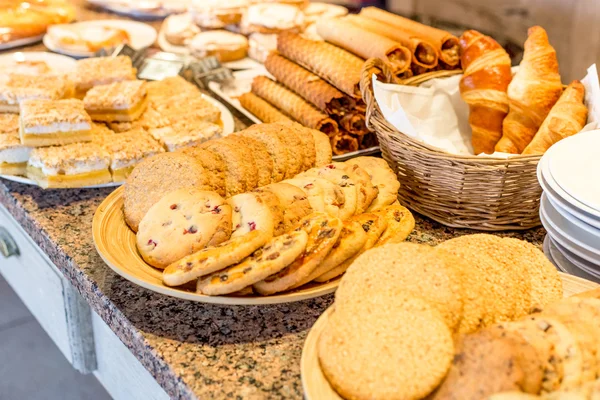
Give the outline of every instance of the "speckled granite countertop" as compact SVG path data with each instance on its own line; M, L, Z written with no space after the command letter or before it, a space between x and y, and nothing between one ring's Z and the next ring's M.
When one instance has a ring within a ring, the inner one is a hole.
M44 190L0 179L0 201L89 303L155 378L168 394L175 398L258 398L301 398L300 361L303 342L310 328L322 312L332 303L332 295L313 300L274 306L219 306L183 301L154 293L130 283L114 273L103 262L95 250L91 235L92 218L97 207L112 189L74 190ZM448 228L416 215L417 227L408 240L433 245L450 238L471 231ZM521 238L540 245L544 235L543 227L527 231L501 234Z

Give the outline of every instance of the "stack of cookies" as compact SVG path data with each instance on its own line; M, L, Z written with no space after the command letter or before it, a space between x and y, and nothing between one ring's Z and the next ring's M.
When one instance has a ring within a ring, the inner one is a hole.
M504 361L482 349L472 357L488 357L490 368L471 359L472 373L467 380L463 370L453 373L453 363L465 362L465 357L455 357L454 339L482 328L521 318L562 298L562 282L555 268L535 246L523 241L478 233L450 240L436 247L405 243L388 245L368 251L356 259L344 276L336 293L334 307L325 329L319 339L318 352L321 368L332 387L346 399L424 399L442 383L447 374L454 384L452 393L443 387L450 385L446 382L435 396L446 399L483 399L486 394L470 388L496 384L498 376L491 366L501 365ZM504 364L506 374L515 365ZM471 392L472 398L463 394ZM486 380L482 374L490 374Z
M147 157L162 152L199 144L221 134L220 110L201 98L198 88L178 77L150 83L138 80L130 58L121 56L79 60L73 77L48 75L49 68L42 70L38 62L32 75L8 73L0 85L0 109L6 113L0 115L0 173L27 176L45 188L60 188L77 187L124 181L136 163Z
M373 247L405 240L414 227L414 219L407 209L397 204L396 195L399 185L394 174L383 159L360 157L344 163L330 163L331 151L327 138L320 132L289 123L259 125L195 149L152 157L135 168L125 187L125 218L130 227L137 232L137 247L146 263L163 270L163 282L169 286L178 286L197 281L197 291L206 295L221 295L241 292L267 295L297 288L309 282L324 282L342 275L357 256ZM283 135L298 137L298 144L292 147L279 144ZM177 181L167 181L163 178L175 168L179 172ZM243 148L251 152L236 151Z

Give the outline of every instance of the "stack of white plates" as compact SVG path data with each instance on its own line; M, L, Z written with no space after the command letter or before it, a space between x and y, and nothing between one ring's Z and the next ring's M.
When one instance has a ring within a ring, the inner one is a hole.
M544 250L548 258L562 271L588 279L600 282L600 129L575 135L561 141L550 148L541 159L537 171L538 179L544 191L541 199L540 218L548 234L544 243Z

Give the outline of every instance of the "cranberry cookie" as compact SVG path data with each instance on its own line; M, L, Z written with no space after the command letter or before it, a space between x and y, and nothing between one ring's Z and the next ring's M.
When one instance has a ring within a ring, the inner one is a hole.
M262 231L270 237L283 232L283 226L284 216L283 211L279 204L274 203L272 199L261 193L250 192L236 195L227 200L233 211L232 222L233 231L232 238L242 236L249 232L256 230Z
M288 180L281 183L287 183L297 187L304 191L307 194L309 202L314 212L324 212L333 217L339 217L340 207L345 203L344 195L339 186L327 180L314 177L300 177Z
M339 186L344 195L345 202L339 209L339 216L342 220L346 220L352 217L357 212L358 196L357 183L352 179L348 173L332 164L328 164L320 168L313 168L301 174L300 177L315 177L325 179Z
M300 189L292 185L281 182L265 186L256 190L257 193L269 192L275 195L278 199L284 211L284 228L286 232L290 230L303 218L313 211L308 200L306 193Z
M388 227L374 246L379 246L388 243L399 243L405 241L409 234L411 233L415 226L415 221L413 216L409 210L400 205L387 206L382 210L376 213L382 216L387 222Z
M389 166L386 161L380 158L372 157L358 157L346 161L345 164L357 165L366 171L369 175L373 184L378 188L378 194L367 210L369 212L379 210L385 206L391 204L397 199L397 195L400 185L396 175Z

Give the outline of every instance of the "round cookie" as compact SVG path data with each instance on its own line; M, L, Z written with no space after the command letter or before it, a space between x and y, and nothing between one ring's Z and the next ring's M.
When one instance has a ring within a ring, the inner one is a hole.
M337 305L317 343L318 358L325 377L340 395L348 399L403 400L422 399L434 390L445 376L454 354L451 333L437 310L421 298L402 292L393 293L382 291L355 301L344 311L339 311Z
M252 138L262 142L265 146L273 162L273 167L271 181L273 183L279 182L283 180L289 167L287 151L284 143L278 134L274 132L272 128L268 128L269 124L257 124L237 133L239 135Z
M415 226L415 221L413 216L409 210L402 206L398 205L396 206L387 206L377 213L385 218L388 224L388 227L378 240L375 246L380 246L389 243L400 243L406 240L406 239L413 230Z
M294 130L289 127L287 123L272 123L269 127L274 133L278 135L284 146L287 153L288 168L285 172L285 179L292 178L303 171L304 162L303 158L304 154L302 142Z
M369 174L363 169L355 164L349 163L343 162L345 163L334 163L334 164L351 173L355 176L361 187L364 192L364 205L362 208L362 212L366 211L378 195L378 188L372 182Z
M453 330L458 326L463 309L462 284L460 277L446 258L434 248L410 243L390 244L369 250L359 256L346 272L336 292L336 308L342 308L354 298L370 297L376 291L399 292L407 292L421 297L426 300L439 311L449 328Z
M352 217L356 213L358 206L358 192L356 182L350 177L346 171L337 168L331 164L329 164L320 168L313 168L299 175L299 177L313 177L325 179L339 186L344 195L345 200L343 205L339 207L339 216L342 220L346 220Z
M180 152L194 157L204 168L208 174L209 178L208 182L210 189L222 196L226 196L225 176L226 166L222 159L209 150L203 149L196 146L181 148Z
M164 268L176 261L208 246L215 246L229 239L231 235L232 213L231 207L225 203L224 199L216 193L192 188L183 188L171 192L164 196L150 208L140 223L136 238L137 247L143 259L149 264L158 268Z
M292 287L310 275L313 270L321 263L335 244L341 232L342 227L342 223L340 219L331 217L323 213L313 213L306 217L300 222L296 231L300 230L305 231L308 235L308 240L305 251L291 264L279 272L261 281L254 284L254 288L259 294L267 295L283 291Z
M307 245L308 235L303 231L295 231L274 238L264 246L256 251L250 256L239 264L231 267L198 281L197 288L198 292L209 295L220 295L232 293L242 289L264 279L273 274L277 273L290 264L304 251Z
M334 217L339 217L339 208L345 203L344 195L340 187L329 181L312 176L310 177L298 177L284 181L283 183L287 183L302 189L307 195L310 204L314 212L324 212Z
M366 171L370 175L372 183L378 188L378 194L369 207L367 211L374 211L379 210L383 207L391 204L397 199L397 195L400 185L396 175L384 159L373 157L357 157L344 162L348 164L357 165Z
M254 159L258 174L257 179L257 187L264 186L270 184L271 182L273 170L273 161L264 143L253 138L240 135L230 135L225 138L225 140L232 141L234 145L244 149L249 152Z
M313 211L308 200L306 193L300 189L292 185L281 182L279 183L272 184L256 189L257 193L269 192L275 195L279 200L280 205L283 207L284 213L284 229L286 232L294 228L300 220L309 214Z
M225 174L226 197L230 197L242 193L249 191L257 187L258 178L258 174L255 162L252 156L247 154L244 149L234 145L229 141L222 139L208 141L200 145L201 148L209 150L221 158L226 167Z
M277 200L270 196L255 192L237 194L226 201L230 205L233 212L232 219L232 227L233 231L230 237L234 238L245 235L249 232L256 230L262 231L270 237L284 232L284 216L282 207Z
M125 220L133 231L137 232L139 224L150 208L166 194L174 190L187 187L193 187L209 191L211 187L209 177L202 165L191 156L179 153L162 153L146 158L137 165L129 176L124 186L124 212ZM172 179L173 171L177 171L177 179Z
M168 286L178 286L238 263L262 246L269 240L269 236L261 231L255 230L243 235L226 241L216 246L204 249L185 257L170 265L163 272L163 282Z
M310 129L310 132L313 137L314 142L315 146L315 167L320 167L329 163L332 161L332 150L330 142L328 136L322 132L314 129Z
M314 140L312 136L308 131L309 128L305 128L305 127L297 123L292 122L290 125L299 138L302 144L303 150L303 165L302 170L304 171L309 169L315 167L316 161L316 149Z

